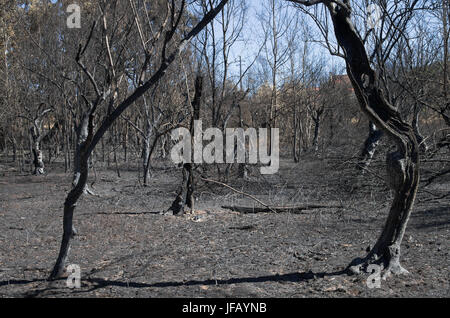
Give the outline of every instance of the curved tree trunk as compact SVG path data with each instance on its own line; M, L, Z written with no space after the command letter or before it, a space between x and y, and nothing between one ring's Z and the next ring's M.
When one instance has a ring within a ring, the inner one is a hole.
M415 199L419 182L419 154L417 140L412 126L402 120L400 115L396 108L389 104L377 82L375 72L371 67L363 43L350 19L351 13L350 5L348 0L343 0L341 5L326 1L325 3L331 15L337 41L344 51L346 63L347 72L362 110L376 126L383 130L386 134L397 146L397 151L388 154L386 162L389 185L394 193L394 199L385 225L381 235L373 248L364 259L355 259L348 268L352 272L357 273L366 268L371 263L380 264L384 269L384 278L392 273L397 274L407 272L400 266L400 246Z
M87 188L88 170L89 166L88 162L89 158L89 154L87 152L89 146L89 142L92 138L93 134L93 114L83 114L83 115L79 124L76 128L77 142L74 157L74 172L71 191L68 194L64 203L63 226L63 236L58 257L49 279L54 279L62 276L70 248L71 239L77 234L74 226L73 225L73 216L75 208L80 197L85 193L89 191Z
M205 14L202 18L182 40L178 42L170 55L164 58L158 68L148 80L140 86L130 95L125 99L105 117L99 128L94 132L94 121L95 111L98 105L103 101L104 95L99 94L94 104L89 108L88 133L86 140L81 147L80 154L80 174L76 186L72 188L67 197L64 204L63 227L63 235L59 253L56 262L50 275L49 280L53 280L59 277L63 274L65 265L70 249L70 241L74 234L73 221L73 215L77 202L83 193L87 182L88 174L88 160L97 145L111 126L121 115L125 110L135 103L136 100L157 83L165 74L167 69L190 40L201 32L206 25L210 23L223 8L229 0L221 0L219 4ZM166 34L166 45L176 31L179 21L173 26L172 33ZM117 94L113 94L111 105L113 105ZM77 55L77 59L81 56Z
M64 203L63 228L63 235L59 255L50 276L50 279L54 279L62 276L66 262L70 249L71 240L76 233L73 223L73 215L78 200L85 191L88 175L88 158L85 153L86 144L85 143L79 163L80 170L78 181L69 193Z

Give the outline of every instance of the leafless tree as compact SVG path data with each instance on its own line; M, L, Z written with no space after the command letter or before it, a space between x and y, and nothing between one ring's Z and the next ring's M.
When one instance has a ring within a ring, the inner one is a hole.
M45 168L42 150L41 149L41 142L44 136L43 127L43 123L45 116L53 110L50 106L48 109L45 103L41 103L33 115L32 111L25 107L28 111L29 115L20 115L18 116L28 120L31 124L30 128L31 146L32 153L33 157L34 173L36 175L40 175L45 173L44 167Z
M362 110L374 124L385 132L397 147L397 151L388 154L386 162L389 185L394 193L394 199L383 231L377 242L365 258L361 259L355 259L349 266L350 271L358 273L372 263L377 263L384 267L384 277L394 274L399 274L407 272L400 264L400 246L415 199L419 182L419 150L413 127L402 119L398 110L389 102L383 89L383 84L377 76L371 65L363 40L352 21L352 8L348 0L290 0L300 6L323 6L327 10L332 22L336 39L342 51L341 55L345 60L348 74Z
M153 43L152 46L157 46L160 51L160 60L156 62L158 66L154 70L133 92L122 97L118 92L123 79L126 59L123 58L128 43L123 44L115 50L111 49L113 34L111 30L112 26L108 24L108 17L115 14L114 6L119 5L116 1L100 2L99 17L93 21L91 29L85 43L80 45L76 55L76 62L91 85L91 96L83 96L86 102L87 124L87 136L80 148L80 176L77 184L69 193L64 204L63 233L60 251L56 262L49 279L54 279L62 275L70 247L70 241L74 234L73 227L73 215L77 202L83 193L88 176L88 160L96 146L106 132L125 110L129 107L147 91L158 83L165 74L168 68L180 53L189 43L223 8L228 0L222 0L202 17L193 27L177 39L174 35L182 29L184 15L186 8L186 2L173 0L168 3L166 12L169 17L168 23L159 26L160 32L150 33L145 39L142 34L142 43ZM95 46L100 45L103 49L103 60L107 62L105 72L99 79L85 64L84 57L90 45ZM130 30L135 23L135 15L129 15L122 27L123 33L119 35L118 41L126 40ZM108 111L96 130L95 121L96 111L105 101ZM142 73L146 72L151 56L148 50L144 45L143 52L146 56L142 69Z

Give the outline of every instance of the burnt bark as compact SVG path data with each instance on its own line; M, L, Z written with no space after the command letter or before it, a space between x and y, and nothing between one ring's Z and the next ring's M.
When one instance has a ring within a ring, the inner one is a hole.
M248 176L247 167L246 163L248 158L248 154L246 150L245 155L245 162L243 163L238 163L238 174L239 178L241 178L246 179ZM238 104L239 114L239 126L240 128L244 128L244 126L242 114L242 108L240 104ZM244 142L245 144L245 139Z
M13 157L12 162L16 162L17 152L17 143L15 138L13 136L11 139L11 142L13 150Z
M336 1L326 0L291 0L306 5L325 4L331 17L337 42L343 51L347 72L359 103L362 110L374 124L382 130L396 146L397 150L387 155L387 176L388 182L394 194L394 199L390 209L389 214L382 232L378 240L366 257L354 259L347 268L348 273L359 273L364 270L372 263L380 265L383 269L383 279L392 274L399 274L408 272L400 265L400 247L409 217L414 204L419 183L419 148L413 127L402 119L398 110L388 102L375 73L371 67L363 41L357 32L351 20L351 9L349 0Z
M229 0L221 0L217 6L206 13L203 17L180 42L176 44L171 54L166 57L166 44L170 42L178 26L180 19L173 25L169 32L166 33L165 42L163 49L163 58L160 65L150 78L125 99L110 113L105 118L94 134L94 115L98 105L105 99L105 91L102 95L97 91L97 98L94 104L90 106L88 128L88 136L80 152L80 174L77 185L72 188L67 197L64 204L63 229L63 235L59 253L56 262L50 275L49 280L53 280L62 276L70 248L70 241L74 234L73 227L73 215L77 202L83 193L88 177L88 161L97 144L115 121L127 109L139 98L159 81L165 74L168 68L178 55L183 48L192 38L200 33L206 25L210 23L226 4ZM84 51L80 45L79 51L76 58L79 66L86 70L79 60L81 55ZM95 22L92 29L87 44L90 40L95 26ZM110 106L114 103L113 99Z
M191 157L191 163L183 163L183 180L177 192L177 196L168 211L172 211L173 215L179 215L184 213L184 208L186 204L190 211L194 211L195 205L194 207L195 198L194 200L195 180L193 168L194 164L193 161L193 157ZM194 98L191 104L191 108L192 114L190 124L190 131L192 137L194 134L194 122L200 119L200 102L202 94L203 83L203 79L201 75L197 74L195 82L195 89Z
M59 255L50 276L50 279L54 279L62 276L64 272L64 267L69 254L71 243L71 239L77 234L73 225L73 215L78 200L84 192L88 176L88 157L86 157L85 148L84 146L79 164L80 170L78 181L69 193L64 203L63 228L63 235Z
M79 124L75 125L76 135L76 144L73 162L74 162L73 174L72 185L73 188L76 187L79 182L80 177L82 173L82 152L84 148L88 139L89 135L89 115L84 113ZM84 194L89 194L94 195L94 193L91 189L90 190L86 182L84 186L83 191ZM89 166L89 160L88 162L88 168Z
M153 107L149 106L145 97L144 98L144 106L145 124L145 128L143 136L142 150L143 168L143 182L144 186L148 186L148 181L150 177L150 162L153 151L160 136L157 132L154 134L155 126L157 126L163 114L159 114L156 120L154 115L155 113ZM151 144L152 135L156 135L154 136L153 145ZM152 109L150 113L150 108Z
M74 176L71 190L67 196L64 203L63 226L63 236L57 260L51 273L49 279L54 279L62 276L64 272L64 267L68 257L71 245L71 240L77 233L73 224L73 216L78 200L87 190L87 183L89 168L89 156L88 149L93 136L93 112L89 115L85 114L77 128L77 144L74 159Z
M381 264L385 270L383 276L387 278L391 273L398 274L407 272L400 266L400 246L413 205L415 200L419 182L419 156L417 140L412 126L403 121L398 110L389 103L380 87L374 70L370 67L369 60L362 41L350 19L351 15L351 8L348 0L343 0L341 5L330 2L325 2L331 15L336 37L339 44L344 51L347 71L359 103L363 111L376 126L383 130L386 134L397 146L397 150L387 155L386 165L388 182L394 194L394 199L385 225L381 235L373 248L364 259L355 259L348 268L350 272L357 273L371 263Z
M150 177L150 163L149 165L150 157L150 142L151 130L148 129L149 125L148 123L146 127L145 133L148 138L144 138L143 143L142 160L143 170L143 182L144 186L148 186L148 181Z
M85 114L84 114L79 124L75 125L76 135L76 144L74 158L74 167L72 185L74 187L77 185L81 174L81 159L82 161L81 155L82 149L86 142L88 135L88 121L89 117Z
M31 138L31 148L33 156L33 164L34 168L33 173L35 175L41 175L45 173L45 167L43 159L43 153L40 147L41 140L42 136L41 135L41 131L40 127L33 126L30 130Z
M41 142L44 136L42 131L43 121L46 115L47 114L52 111L52 107L44 110L45 104L41 103L38 108L35 117L24 117L30 121L31 121L32 125L30 128L30 133L31 151L33 158L33 168L34 166L33 174L37 175L41 175L45 173L45 168L43 156L43 153L41 149Z
M317 110L315 115L312 116L312 118L314 122L314 130L313 143L314 151L317 152L318 152L319 148L318 142L319 136L320 131L321 117L324 111L324 109L322 108L318 110Z
M366 140L365 140L363 148L361 152L359 160L358 167L362 172L364 174L371 162L375 154L377 148L379 144L381 138L383 134L383 131L378 129L374 123L370 121L369 126L369 134Z
M184 209L185 205L188 200L187 192L188 186L188 171L192 171L191 167L193 166L189 163L184 163L182 166L182 176L183 176L181 184L178 188L176 197L168 211L169 211L174 215L179 215L184 214Z
M293 127L293 142L292 151L294 162L297 163L299 162L299 154L298 149L297 151L299 141L298 140L298 120L297 109L297 105L294 105Z

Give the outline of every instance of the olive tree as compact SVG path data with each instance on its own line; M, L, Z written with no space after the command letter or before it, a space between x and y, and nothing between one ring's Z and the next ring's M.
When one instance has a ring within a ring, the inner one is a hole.
M314 10L311 14L322 31L328 29L327 23L330 17L337 45L332 53L343 58L346 64L346 69L361 109L374 124L385 133L396 146L396 151L388 154L386 161L388 182L394 194L394 197L386 223L378 240L374 246L364 258L358 258L352 261L348 268L349 272L358 273L367 268L368 264L376 264L382 266L384 279L391 274L408 273L400 264L400 247L411 211L413 207L419 183L419 148L413 127L402 118L398 109L389 102L387 89L373 68L365 46L364 39L357 30L352 19L352 7L349 0L287 0L302 8L314 6Z

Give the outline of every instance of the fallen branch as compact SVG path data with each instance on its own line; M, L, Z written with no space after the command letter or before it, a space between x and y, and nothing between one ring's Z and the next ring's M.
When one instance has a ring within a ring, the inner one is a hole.
M226 184L215 180L207 179L200 177L200 179L204 181L221 185L237 193L248 197L262 205L268 210L273 212L276 213L278 213L268 205L264 203L255 197L249 194L238 190Z
M243 195L248 197L262 205L265 208L257 207L253 207L231 206L222 206L222 208L228 209L236 211L243 213L254 213L269 212L278 213L289 212L294 213L299 211L306 210L325 208L342 208L342 205L334 205L312 204L308 204L292 206L280 206L276 207L270 206L261 201L255 197L247 193L238 190L224 183L215 180L207 179L200 177L201 180L221 185L235 192Z
M283 213L283 212L296 213L300 212L304 210L308 210L326 208L342 208L342 206L336 205L331 205L309 204L304 205L279 207L267 207L263 208L259 207L254 207L232 206L222 206L222 208L248 214L253 213L262 213L266 212Z

